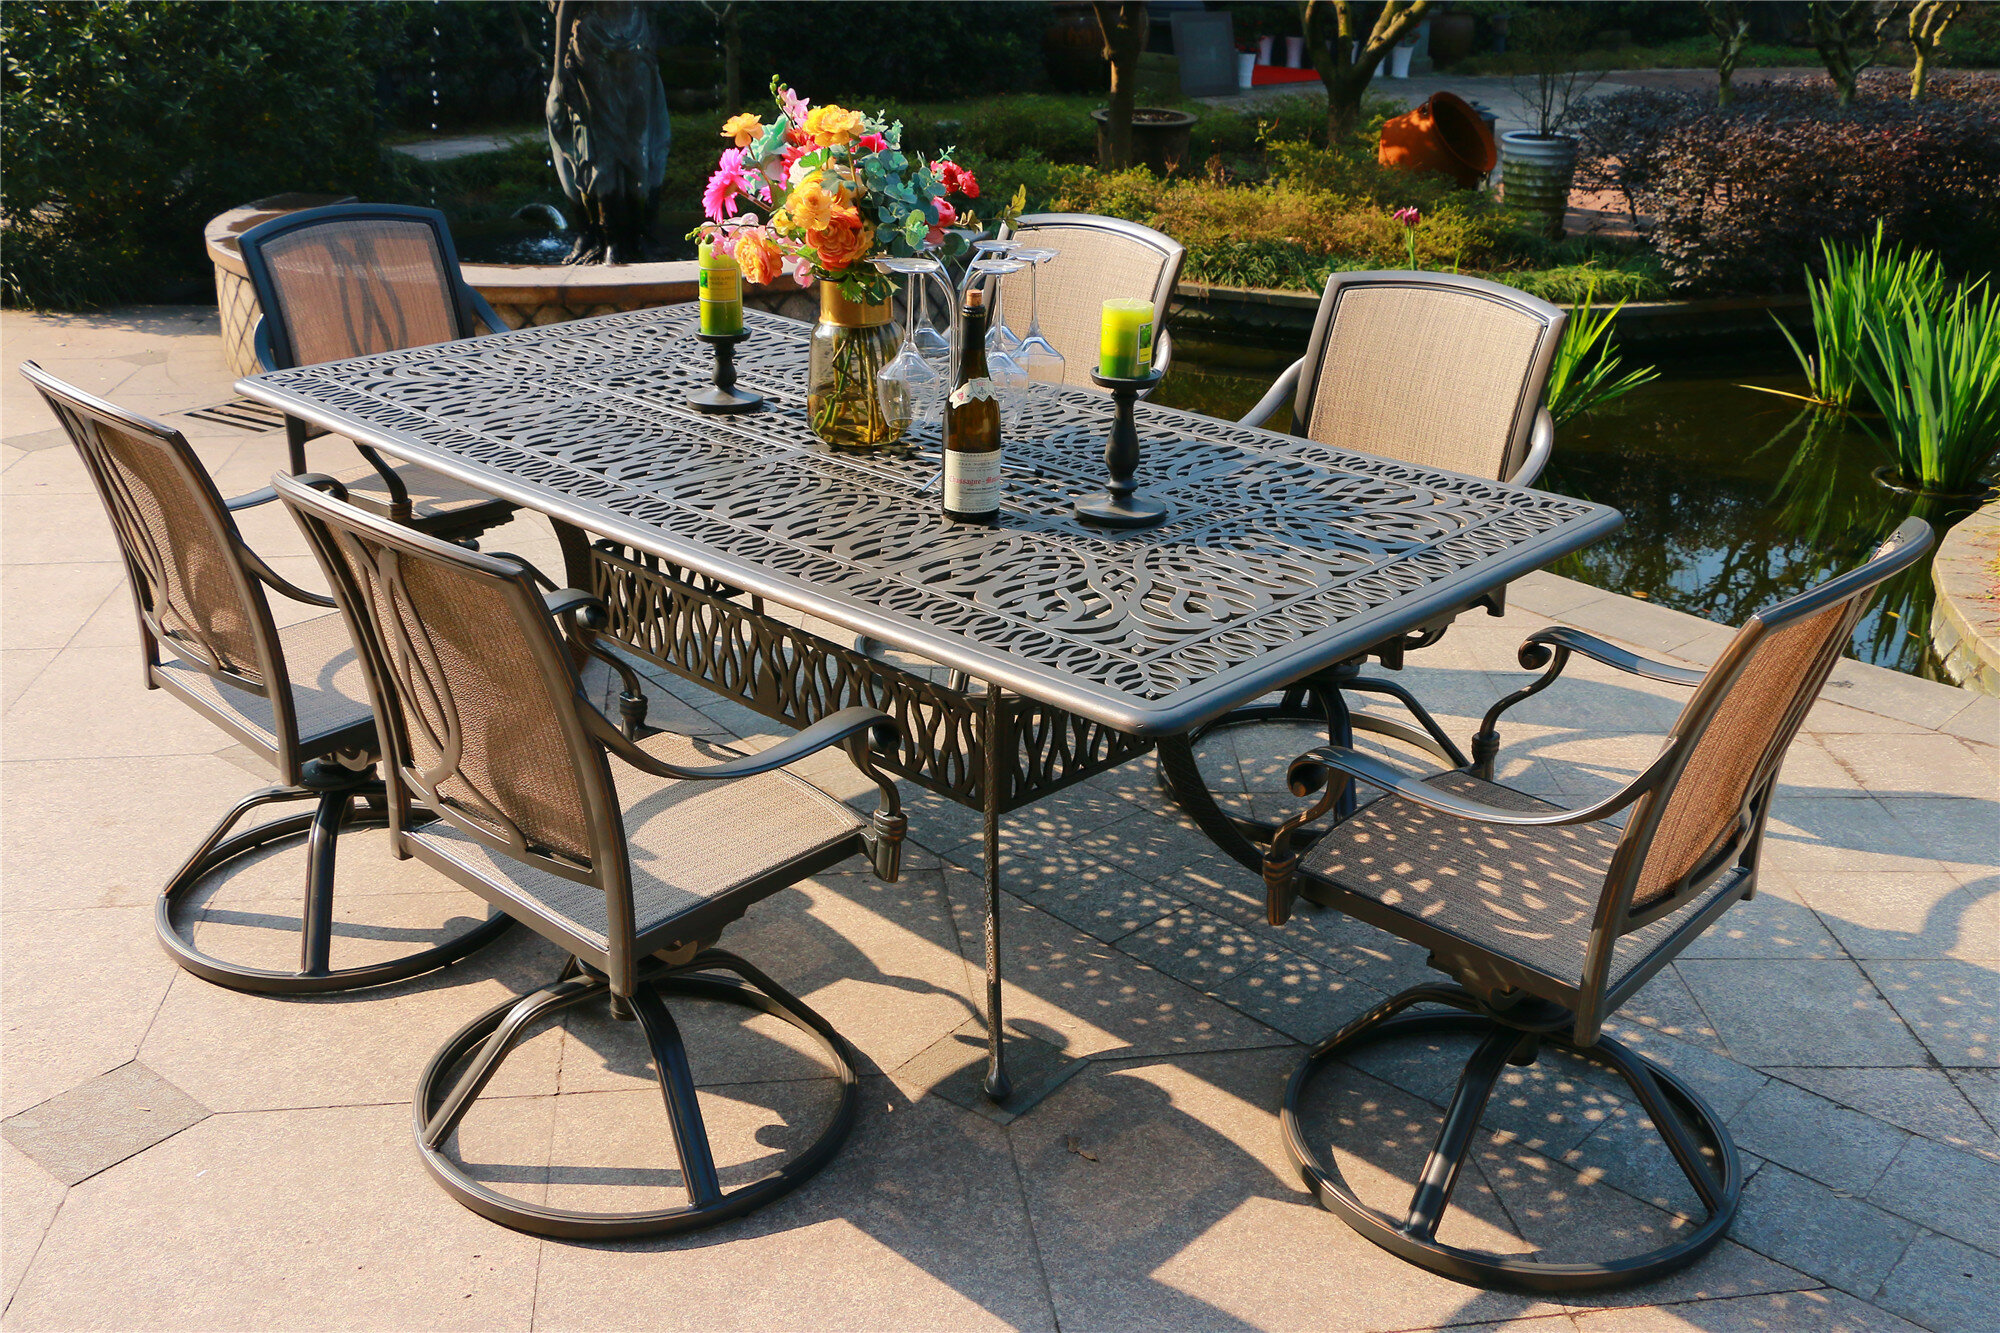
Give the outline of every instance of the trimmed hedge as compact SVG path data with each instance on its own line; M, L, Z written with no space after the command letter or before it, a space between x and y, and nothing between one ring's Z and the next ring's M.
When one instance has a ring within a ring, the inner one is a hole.
M1987 272L2000 231L2000 90L1981 80L1939 73L1924 101L1908 101L1906 80L1891 72L1865 77L1853 106L1842 113L1825 78L1786 79L1741 87L1734 105L1718 109L1708 93L1634 88L1591 102L1574 126L1582 142L1577 185L1623 193L1676 287L1706 293L1796 290L1807 266L1819 266L1822 240L1860 244L1881 219L1889 239L1933 251L1958 275Z

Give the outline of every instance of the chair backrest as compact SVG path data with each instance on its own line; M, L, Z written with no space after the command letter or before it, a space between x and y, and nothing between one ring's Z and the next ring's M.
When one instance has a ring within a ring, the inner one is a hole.
M1670 734L1658 784L1633 806L1610 870L1591 948L1607 961L1614 938L1675 911L1733 864L1754 864L1771 790L1786 752L1878 585L1917 561L1932 546L1932 532L1921 519L1905 520L1865 564L1750 617L1695 690Z
M308 365L470 337L477 331L444 215L432 209L384 204L344 204L287 213L243 233L238 239L248 274L265 316L264 333L276 368Z
M1302 367L1293 409L1293 433L1341 448L1496 480L1511 478L1527 458L1534 419L1567 318L1566 311L1519 291L1481 280L1443 273L1391 271L1332 274L1322 299Z
M294 772L297 729L291 691L269 603L237 528L207 472L180 431L75 389L28 361L19 369L41 394L81 456L113 528L126 567L140 625L148 687L155 687L160 648L214 677L269 700L280 748L272 756L287 773Z
M1102 303L1111 298L1151 299L1154 303L1156 332L1163 327L1185 256L1184 247L1161 232L1126 220L1085 214L1034 214L1021 216L1009 236L1027 245L1057 250L1057 257L1040 266L1037 275L1039 316L1043 333L1065 358L1065 384L1093 388L1090 372L1098 360ZM1002 315L1017 334L1025 337L1029 327L1030 277L1025 271L1001 279Z
M633 919L625 829L603 747L588 733L582 710L589 707L556 625L526 568L514 560L482 554L369 514L289 477L273 482L303 528L355 639L376 711L393 827L400 834L411 799L466 836L521 862L605 892L612 953L632 945Z

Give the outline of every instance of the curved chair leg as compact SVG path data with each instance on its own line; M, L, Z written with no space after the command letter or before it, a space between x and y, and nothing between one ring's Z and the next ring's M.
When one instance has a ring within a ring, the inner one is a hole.
M741 959L719 950L706 950L677 970L654 965L642 972L631 1001L650 1048L690 1202L674 1208L615 1213L587 1212L531 1203L503 1194L468 1176L444 1151L447 1141L503 1059L534 1021L563 1008L609 996L608 982L594 972L568 977L525 998L496 1007L461 1030L433 1057L419 1081L414 1102L416 1140L428 1172L443 1189L472 1211L514 1229L559 1238L600 1239L691 1231L742 1215L791 1191L831 1161L852 1128L857 1106L856 1056L847 1042L820 1016ZM775 1016L818 1038L837 1072L841 1099L832 1121L809 1147L770 1175L728 1192L721 1187L679 1029L662 998L677 995L733 1004ZM736 973L742 981L697 973L715 967ZM469 1056L470 1062L447 1089L445 1077Z
M245 797L227 813L165 886L156 904L156 932L164 949L182 968L213 983L240 990L276 994L327 993L387 984L432 971L465 957L499 937L513 924L512 918L496 912L476 926L432 948L405 957L354 968L333 969L329 966L337 841L342 828L387 825L388 819L380 781L360 780L331 791L272 786ZM198 949L174 922L174 911L210 873L253 850L302 833L307 837L308 865L301 925L301 969L296 973L250 967L214 957ZM276 819L232 837L229 832L246 814L266 804L316 800L315 811ZM357 796L367 808L359 812L353 808Z
M1543 1292L1571 1292L1621 1287L1653 1280L1693 1262L1720 1241L1734 1217L1743 1181L1739 1158L1720 1117L1684 1082L1607 1037L1581 1048L1548 1031L1515 1029L1481 1013L1470 995L1454 985L1422 986L1387 1000L1317 1046L1294 1073L1285 1091L1280 1120L1287 1153L1320 1203L1369 1241L1429 1271L1475 1285ZM1553 1044L1617 1072L1638 1097L1707 1212L1707 1219L1675 1243L1641 1254L1596 1262L1540 1263L1526 1256L1471 1250L1439 1242L1435 1235L1493 1085L1506 1064L1541 1044ZM1445 1113L1442 1130L1423 1167L1407 1212L1399 1218L1365 1205L1309 1143L1302 1125L1301 1105L1307 1084L1341 1054L1380 1040L1447 1034L1481 1037ZM1715 1150L1713 1169L1681 1121L1684 1115ZM1401 1010L1422 1002L1449 1004L1462 1012L1401 1014Z

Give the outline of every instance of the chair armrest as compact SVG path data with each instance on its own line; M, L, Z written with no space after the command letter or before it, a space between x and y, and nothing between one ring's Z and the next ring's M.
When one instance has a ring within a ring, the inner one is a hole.
M1533 486L1551 457L1554 441L1554 421L1547 407L1538 407L1532 426L1528 453L1521 467L1507 481L1522 486Z
M275 500L277 496L276 488L268 486L224 501L224 508L231 512L240 512Z
M1291 398L1295 395L1305 359L1300 358L1285 369L1271 387L1253 408L1239 419L1238 425L1260 426Z
M467 308L476 320L486 326L490 335L510 331L483 296L468 284L461 283L462 298Z
M271 339L269 317L265 315L260 315L252 335L254 354L262 370L267 372L279 369L276 361L274 347Z
M1549 663L1551 646L1559 652L1575 652L1628 673L1663 682L1691 687L1699 685L1706 677L1707 672L1662 663L1611 644L1584 631L1566 626L1555 626L1532 633L1524 642L1517 656L1526 669L1538 669Z

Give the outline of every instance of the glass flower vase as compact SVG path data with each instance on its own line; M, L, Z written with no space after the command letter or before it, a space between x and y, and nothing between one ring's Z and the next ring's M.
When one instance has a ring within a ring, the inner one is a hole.
M888 301L870 305L846 299L835 283L820 282L820 314L811 339L808 390L808 420L814 435L836 449L868 451L898 442L903 431L884 415L877 391L877 375L896 355L899 340Z

